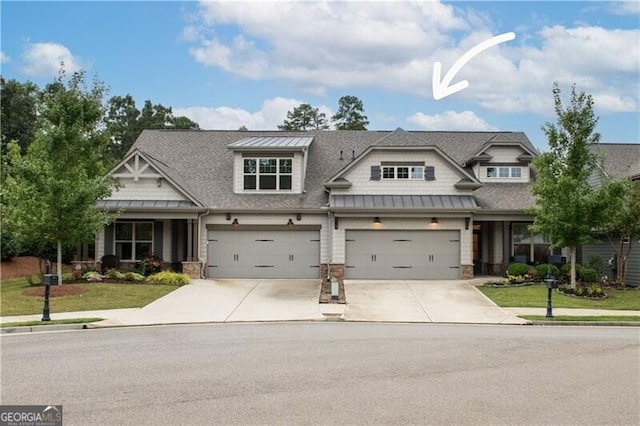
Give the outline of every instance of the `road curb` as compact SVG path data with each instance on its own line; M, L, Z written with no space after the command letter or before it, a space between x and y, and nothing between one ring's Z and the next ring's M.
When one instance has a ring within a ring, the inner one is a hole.
M558 326L612 326L621 327L619 326L628 327L640 327L640 322L608 322L586 321L543 321L535 320L530 322L533 325L543 326L547 325Z
M57 331L61 331L76 330L87 329L87 323L79 323L77 324L67 324L45 325L32 326L10 327L6 327L0 328L0 334L18 334L23 333Z

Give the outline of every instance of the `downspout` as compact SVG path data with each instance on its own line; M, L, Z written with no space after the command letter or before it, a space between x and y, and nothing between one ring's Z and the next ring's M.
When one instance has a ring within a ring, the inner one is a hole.
M328 247L329 251L327 269L327 282L331 283L331 274L332 254L333 250L332 243L333 239L332 238L333 229L332 224L332 213L329 208L328 212Z
M198 259L201 263L200 274L200 278L203 279L205 278L204 271L206 264L201 255L201 246L202 224L202 217L207 215L211 212L207 208L206 211L198 214L198 226L197 247Z

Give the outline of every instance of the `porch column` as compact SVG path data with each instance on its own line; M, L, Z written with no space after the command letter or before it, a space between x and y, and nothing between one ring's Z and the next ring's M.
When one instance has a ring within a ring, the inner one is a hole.
M187 260L189 261L193 260L193 234L194 228L193 223L193 219L188 219L187 222Z

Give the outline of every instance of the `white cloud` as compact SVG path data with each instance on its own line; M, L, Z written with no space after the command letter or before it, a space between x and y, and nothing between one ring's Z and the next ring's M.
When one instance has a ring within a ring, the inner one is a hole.
M6 63L10 61L10 59L6 54L5 56L4 52L0 52L0 63Z
M173 108L174 116L185 116L199 123L201 129L216 130L236 130L242 126L246 126L248 130L276 130L278 125L282 124L287 116L287 112L292 110L296 107L305 102L296 99L278 97L264 101L260 110L255 112L251 112L240 108L233 108L225 106L215 107L199 107ZM329 117L333 114L331 110L323 105L318 107L319 111L324 113Z
M611 10L614 14L621 15L627 15L640 14L640 3L636 0L630 1L615 1L610 3Z
M423 130L458 130L493 131L498 130L496 127L492 126L472 112L467 110L462 112L446 111L441 114L431 115L427 115L421 112L416 113L406 119L410 123Z
M443 62L443 76L460 56L475 45L496 35L489 15L473 10L473 5L461 6L436 2L281 2L216 2L200 3L200 21L185 28L186 38L193 40L189 51L194 59L205 66L219 68L235 75L254 80L281 79L290 81L312 93L323 94L329 88L366 87L427 97L432 97L431 78L434 61ZM640 74L640 29L625 30L577 24L573 27L558 25L533 29L529 24L513 41L487 49L467 63L453 80L452 84L465 79L470 83L468 88L449 97L467 101L493 112L531 112L546 116L553 113L552 82L567 88L576 83L579 90L599 94L600 104L595 106L604 113L640 109L640 99L630 95L629 87L636 87ZM620 4L620 9L633 10L637 2Z
M23 57L24 63L23 72L30 77L48 77L57 75L60 67L60 63L64 61L64 67L67 73L73 73L83 68L81 61L78 57L74 56L68 48L61 44L52 42L45 43L32 43L28 44L23 53Z

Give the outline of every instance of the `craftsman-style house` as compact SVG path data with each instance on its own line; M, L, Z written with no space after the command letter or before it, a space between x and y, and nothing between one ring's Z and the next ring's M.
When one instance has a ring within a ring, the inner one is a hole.
M392 131L329 131L305 132L259 131L197 131L145 130L122 161L110 172L122 186L98 207L121 212L115 222L96 237L96 258L112 253L122 262L133 262L151 253L195 276L214 278L444 279L469 278L479 274L503 274L509 261L546 262L550 253L548 241L527 231L532 218L523 211L534 202L529 188L532 180L531 163L538 152L523 132L431 132L398 130Z

